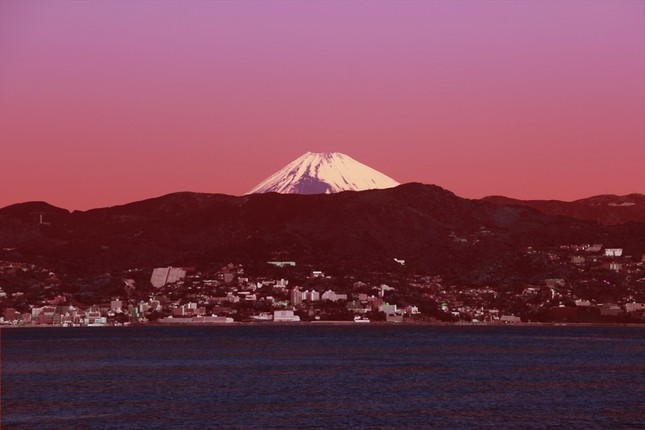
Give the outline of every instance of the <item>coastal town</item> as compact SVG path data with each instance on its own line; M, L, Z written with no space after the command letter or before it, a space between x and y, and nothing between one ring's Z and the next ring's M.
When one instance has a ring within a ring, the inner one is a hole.
M148 269L133 269L117 274L106 274L87 280L69 280L63 275L36 265L6 260L0 262L0 325L19 327L46 326L76 327L81 326L122 326L148 324L171 325L191 324L195 325L245 323L394 323L508 324L531 323L645 323L645 256L623 255L623 249L606 247L601 244L584 244L542 249L525 248L522 257L543 260L548 270L522 282L513 281L474 285L456 284L440 275L408 273L404 259L392 258L394 270L364 274L336 274L310 266L300 267L297 261L269 261L259 275L257 266L250 270L239 264L231 263L208 270L199 270L193 267L160 267Z

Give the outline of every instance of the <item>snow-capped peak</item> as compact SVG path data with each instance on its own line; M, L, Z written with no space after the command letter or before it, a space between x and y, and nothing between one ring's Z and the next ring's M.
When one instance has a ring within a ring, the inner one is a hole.
M246 194L274 192L286 194L312 194L333 193L351 190L358 191L372 189L390 188L399 185L397 181L359 162L344 154L336 152L326 153L316 153L308 152L303 155L272 175L252 189Z

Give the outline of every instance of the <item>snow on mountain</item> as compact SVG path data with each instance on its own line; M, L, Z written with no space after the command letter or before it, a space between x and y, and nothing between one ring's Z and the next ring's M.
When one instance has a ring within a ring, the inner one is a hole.
M274 192L285 194L327 194L351 190L358 191L372 189L381 189L394 187L400 185L397 181L359 162L344 154L336 152L326 153L316 153L308 152L303 155L272 175L252 189L246 194Z

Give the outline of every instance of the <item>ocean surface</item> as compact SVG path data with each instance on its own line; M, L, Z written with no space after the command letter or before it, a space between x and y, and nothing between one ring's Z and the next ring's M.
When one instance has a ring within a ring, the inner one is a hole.
M645 429L645 327L594 327L548 326L532 327L349 325L246 325L199 327L165 327L1 329L2 429L463 429Z

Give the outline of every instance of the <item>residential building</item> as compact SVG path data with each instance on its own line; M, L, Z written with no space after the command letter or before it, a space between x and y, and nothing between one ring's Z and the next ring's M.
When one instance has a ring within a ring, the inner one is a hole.
M626 303L625 306L625 311L629 313L630 312L632 312L645 311L645 303Z
M331 290L327 290L322 294L321 299L324 300L336 302L337 301L343 300L347 300L347 294L338 294Z
M393 304L394 305L390 305L389 303L383 303L382 305L378 307L378 311L385 313L387 315L392 315L397 313L397 305Z
M111 301L110 309L113 311L121 311L123 307L123 301L119 299L115 299Z
M305 301L309 301L311 302L320 300L320 293L314 290L308 291L309 290L302 292L302 300Z
M615 271L621 271L623 266L622 263L611 262L609 265L609 269Z
M303 302L303 292L298 288L300 287L295 287L295 288L291 290L290 297L290 301L293 306L295 306Z

